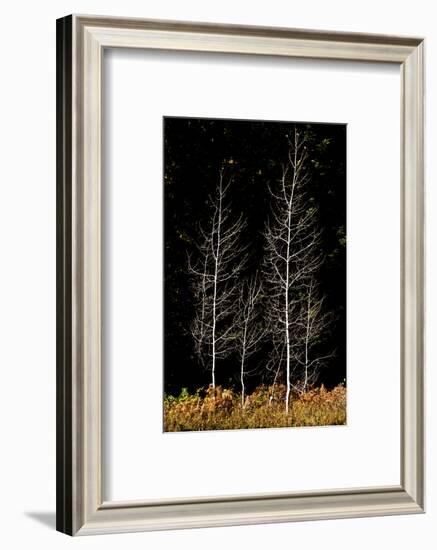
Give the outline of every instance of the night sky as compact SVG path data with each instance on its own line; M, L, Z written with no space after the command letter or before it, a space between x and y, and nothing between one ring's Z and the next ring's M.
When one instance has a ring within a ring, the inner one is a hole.
M226 165L226 173L233 176L231 199L236 215L243 211L247 221L247 227L242 238L250 250L250 258L244 275L250 275L259 267L263 257L264 245L263 231L270 212L270 201L268 189L281 175L282 165L287 158L288 144L287 137L294 129L294 122L203 119L164 117L164 126L164 380L165 392L176 396L184 387L192 391L210 384L210 373L201 366L194 352L193 340L189 328L193 315L193 296L187 266L187 254L196 255L195 241L198 237L198 222L208 225L208 196L214 194L221 166ZM336 353L320 373L319 382L330 388L345 380L346 376L346 124L295 123L299 130L305 133L310 162L311 179L308 188L308 195L318 207L325 261L320 272L320 291L326 296L325 307L334 313L336 319L329 332L320 343L321 352L335 349ZM238 356L231 356L217 363L217 384L238 388ZM269 359L270 345L266 340L254 360L261 364ZM249 389L262 382L271 383L270 379L257 376L247 381Z

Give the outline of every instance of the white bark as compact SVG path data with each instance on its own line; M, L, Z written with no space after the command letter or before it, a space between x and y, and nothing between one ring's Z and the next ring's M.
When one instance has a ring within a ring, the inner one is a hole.
M237 349L240 356L240 373L241 395L241 406L244 407L245 401L245 377L248 373L246 367L247 359L259 349L259 345L265 334L257 308L262 289L257 273L253 278L243 283L240 291L239 310L239 330L237 340Z
M317 210L309 204L306 194L306 187L309 182L308 157L304 140L295 127L293 135L289 140L289 152L287 162L283 167L282 175L277 189L270 189L272 204L271 216L265 231L267 250L265 269L265 277L270 289L268 316L268 324L274 346L276 361L285 362L284 367L286 388L285 409L288 414L292 387L296 366L292 362L296 343L294 335L295 329L295 321L299 311L302 286L307 277L319 267L322 258L316 253L319 245L319 234L315 225Z
M237 218L233 217L227 196L232 180L225 181L224 169L221 169L215 195L209 198L211 216L206 229L199 227L198 261L193 265L189 257L188 270L192 277L194 292L196 300L196 312L191 328L197 354L202 362L211 372L211 384L215 389L216 379L217 360L226 357L232 350L232 340L235 339L237 298L237 276L246 261L245 250L240 244L241 233L246 225L242 215Z
M296 331L301 344L295 347L294 358L303 370L303 377L300 390L303 394L314 384L316 383L320 370L324 365L326 360L335 355L335 352L327 354L321 355L317 353L317 347L321 339L329 328L333 320L333 316L324 310L324 298L319 296L318 285L315 278L311 276L305 285L306 298L302 301L300 313L296 323Z

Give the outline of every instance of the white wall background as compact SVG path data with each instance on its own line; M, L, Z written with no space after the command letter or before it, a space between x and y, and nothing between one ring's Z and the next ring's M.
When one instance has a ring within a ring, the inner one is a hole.
M72 545L82 548L168 548L213 549L241 545L254 549L270 547L294 548L360 549L393 547L400 550L413 548L434 549L437 529L437 476L435 472L437 433L433 426L437 413L434 397L437 376L432 367L437 359L437 340L432 337L437 328L437 290L433 282L437 277L437 251L432 249L433 235L437 230L437 217L431 214L437 206L437 196L433 183L437 176L437 164L431 153L437 149L437 36L433 3L425 0L370 0L358 2L313 0L300 1L216 0L209 2L190 0L141 0L73 1L62 0L45 4L19 0L3 5L0 56L0 149L2 153L0 164L0 363L2 371L0 382L0 518L2 547L10 549L32 547L61 550ZM353 31L418 35L427 37L427 146L428 252L427 405L428 431L427 512L421 516L363 519L111 536L71 539L54 531L55 475L55 19L72 12L248 24L274 25Z

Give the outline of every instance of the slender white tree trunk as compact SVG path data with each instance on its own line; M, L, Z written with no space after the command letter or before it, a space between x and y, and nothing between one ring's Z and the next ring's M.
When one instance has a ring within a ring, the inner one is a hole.
M295 127L294 138L289 139L290 145L287 164L283 166L283 175L276 190L269 189L272 200L272 216L267 224L265 232L268 252L265 273L265 277L271 291L271 299L268 309L268 323L273 341L273 360L279 361L281 370L285 375L286 392L285 401L285 411L288 415L298 366L300 376L299 381L306 389L312 382L311 374L314 363L310 360L313 331L312 306L305 312L307 301L302 295L306 288L308 277L320 267L322 260L318 252L320 232L316 228L316 220L317 210L307 198L305 188L310 180L310 172L307 167L308 155L304 139L300 138L299 133ZM304 347L306 340L306 354Z
M290 345L289 322L289 311L288 296L289 290L287 285L285 289L285 326L286 348L286 389L286 413L288 414L289 410L290 390ZM288 280L288 263L287 265L287 282Z
M292 212L294 191L296 182L296 171L295 169L293 176L292 188L288 206L288 228L287 237L286 260L285 294L285 314L286 348L286 384L287 388L286 393L286 412L288 415L289 409L290 395L291 391L290 368L290 344L289 299L290 273L290 256L291 234L291 216ZM295 160L295 167L297 163L296 149L294 154Z
M219 360L228 356L234 350L235 329L238 322L237 310L238 293L237 274L242 270L247 258L244 247L240 243L241 235L247 223L241 214L233 220L232 209L226 194L232 182L231 178L226 184L222 167L214 196L210 196L208 202L211 212L211 217L207 225L208 229L204 230L201 224L198 225L200 238L199 242L195 242L199 257L193 266L188 254L188 271L192 277L192 284L194 292L196 310L190 327L195 345L195 351L202 365L211 372L211 386L216 388L216 367Z
M245 407L245 378L248 373L246 370L246 364L251 356L259 349L259 344L264 337L265 333L264 327L260 324L259 311L257 307L258 302L262 288L262 286L258 277L258 272L254 277L241 283L240 289L239 308L237 326L236 349L238 350L240 357L241 408Z
M241 372L240 376L241 384L241 406L244 407L245 397L245 392L244 373L244 353L241 359Z
M307 316L306 323L305 346L305 359L304 357L305 367L304 365L305 373L303 391L306 392L308 384L308 348L310 332L310 323L311 305L311 301L312 283L309 289L307 301Z
M247 327L248 320L246 319L244 330L242 347L241 364L240 378L241 382L241 406L244 407L245 395L244 371L245 357L246 349Z
M216 336L217 314L217 289L220 248L221 231L222 211L222 174L220 178L219 191L218 220L217 223L217 242L214 254L215 259L214 270L213 302L212 335L212 385L214 389L216 386L215 378L216 356ZM214 249L214 242L211 243Z
M209 253L207 252L205 256L203 264L203 268L201 297L201 311L199 331L199 339L197 343L197 346L200 352L204 341L205 331L205 317L206 299L207 277L207 270ZM201 353L199 353L200 358L201 357Z

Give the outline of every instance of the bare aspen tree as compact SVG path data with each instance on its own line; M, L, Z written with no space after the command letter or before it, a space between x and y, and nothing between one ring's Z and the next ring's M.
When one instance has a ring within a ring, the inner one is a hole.
M301 389L302 393L306 392L309 386L313 385L317 380L321 368L326 360L334 355L334 352L329 354L321 355L317 354L317 346L331 324L333 319L332 315L324 310L324 298L319 296L318 284L314 276L310 276L303 286L304 293L298 318L295 323L296 331L298 334L298 344L294 349L294 358L301 367L303 371L303 375L301 383Z
M247 360L259 349L259 345L265 334L259 315L258 305L262 289L261 282L257 273L251 278L243 282L241 286L239 301L239 329L236 341L237 345L237 349L240 359L241 406L244 407L245 401L245 386L246 366Z
M224 168L219 171L219 178L214 196L208 197L211 213L205 228L199 225L198 260L194 266L189 257L188 270L192 277L195 299L195 316L190 330L194 339L196 352L202 362L211 372L211 385L216 388L216 368L217 360L225 357L233 350L237 321L238 292L236 279L246 260L244 247L240 245L240 237L246 223L242 215L233 217L228 194L233 178L225 179Z
M292 380L296 366L293 361L294 349L298 343L295 339L296 321L299 315L303 283L321 264L321 257L315 252L319 246L319 232L316 226L317 210L309 204L306 189L309 182L308 157L304 136L295 128L293 134L289 139L288 159L282 168L282 175L275 189L269 188L271 203L271 214L265 230L266 249L265 272L265 279L270 288L268 304L268 325L274 346L276 360L284 367L286 388L285 407L288 414L289 408Z

